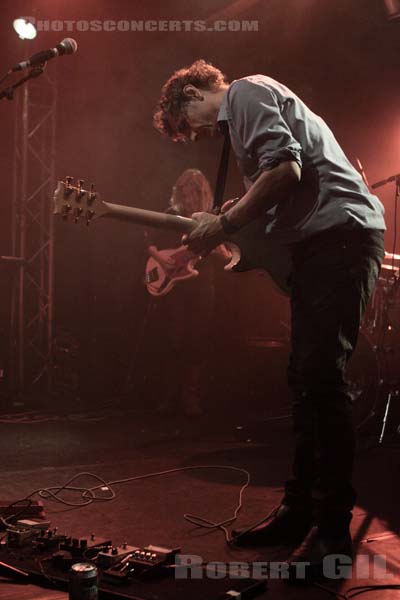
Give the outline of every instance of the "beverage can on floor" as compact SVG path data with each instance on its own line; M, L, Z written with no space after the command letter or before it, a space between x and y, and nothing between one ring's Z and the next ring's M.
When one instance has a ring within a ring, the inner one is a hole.
M69 572L69 600L98 600L98 572L96 566L89 563L81 562L79 563L75 563L71 568Z

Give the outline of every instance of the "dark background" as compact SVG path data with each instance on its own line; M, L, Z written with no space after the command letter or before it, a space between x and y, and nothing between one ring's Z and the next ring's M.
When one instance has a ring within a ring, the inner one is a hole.
M301 96L313 109L328 121L353 164L359 156L371 182L400 171L400 93L399 89L400 25L386 22L383 0L244 0L240 2L179 0L148 3L98 0L18 1L0 3L0 75L6 72L11 65L42 49L54 46L65 37L74 37L80 46L76 55L48 62L48 72L57 72L59 94L57 118L57 180L69 174L95 183L104 200L158 210L166 207L172 186L184 168L200 167L214 185L220 149L207 141L183 147L161 137L152 127L152 111L159 97L160 87L173 71L201 57L216 64L231 80L251 73L264 73L284 82ZM138 226L98 220L90 229L56 224L55 328L65 328L80 342L82 383L90 390L115 394L123 391L138 346L140 379L157 343L157 331L142 328L148 300L142 281L146 253L142 230ZM218 309L224 337L217 358L229 367L230 338L245 339L255 335L278 339L287 336L288 306L266 283L253 274L220 278ZM19 40L12 27L13 18L29 14L39 19L211 19L215 18L259 20L258 32L40 32L34 42ZM13 130L13 103L3 100L0 107L0 254L10 254ZM379 191L385 205L388 228L386 247L393 251L394 190L389 186ZM239 195L243 189L233 164L225 197ZM2 305L8 304L7 279L2 279Z

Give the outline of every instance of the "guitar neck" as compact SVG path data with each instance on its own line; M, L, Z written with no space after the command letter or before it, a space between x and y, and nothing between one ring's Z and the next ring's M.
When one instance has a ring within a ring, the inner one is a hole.
M131 222L160 229L166 229L183 233L192 231L197 224L194 220L185 217L152 211L104 202L106 208L105 212L101 214L101 217Z

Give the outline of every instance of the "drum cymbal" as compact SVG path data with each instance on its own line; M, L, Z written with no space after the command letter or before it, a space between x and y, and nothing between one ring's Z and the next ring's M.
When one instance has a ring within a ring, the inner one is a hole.
M278 339L259 337L247 337L246 342L248 346L263 348L282 348L286 347L288 342L283 339Z
M385 252L385 259L391 259L400 260L400 254L393 254L386 251Z

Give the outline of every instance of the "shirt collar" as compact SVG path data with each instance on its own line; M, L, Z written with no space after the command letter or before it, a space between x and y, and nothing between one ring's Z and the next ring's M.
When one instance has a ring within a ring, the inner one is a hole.
M226 92L222 100L218 113L217 118L217 122L226 121L228 120L228 115L227 96L227 92Z

